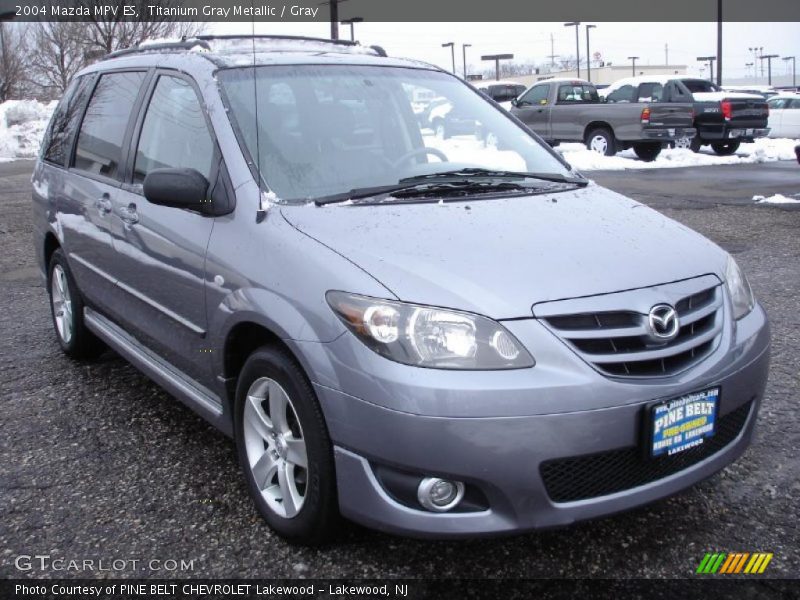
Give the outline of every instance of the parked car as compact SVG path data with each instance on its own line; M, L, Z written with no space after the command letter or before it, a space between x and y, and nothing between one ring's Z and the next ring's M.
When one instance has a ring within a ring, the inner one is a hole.
M759 95L766 99L768 99L779 93L779 92L770 86L759 86L737 85L727 85L722 86L722 90L728 92L738 92Z
M32 178L34 245L49 295L56 340L68 357L87 359L110 347L234 440L246 485L260 514L277 533L292 541L316 544L332 532L339 514L379 530L424 537L476 536L562 525L647 504L698 483L737 459L751 442L767 379L770 337L767 319L734 259L717 245L657 212L586 180L519 122L458 78L440 69L340 40L206 37L116 52L77 73L53 115ZM411 111L415 87L431 90L496 136L503 150L474 144L457 159L446 152L463 150L463 143L433 147ZM195 485L215 474L183 473Z
M629 102L647 99L660 103L685 103L689 101L694 103L694 126L697 135L678 137L674 145L690 148L697 153L703 145L709 144L717 155L729 155L734 153L742 142L752 142L755 138L767 136L769 130L767 126L768 108L764 96L734 92L725 92L709 81L701 79L654 75L626 78L618 81L602 92L608 102Z
M800 94L782 94L769 98L768 103L770 112L769 115L769 126L770 130L769 137L776 138L800 138Z
M610 104L602 103L594 86L587 81L576 79L564 79L559 78L541 81L535 84L514 101L513 114L551 144L563 142L584 142L588 149L610 156L623 149L632 148L640 159L650 161L657 157L664 143L683 137L694 136L695 131L692 125L693 114L691 104L664 103L632 99L624 104Z
M511 81L496 81L491 83L482 82L477 86L479 90L507 110L511 110L511 101L525 91L526 86L517 82Z

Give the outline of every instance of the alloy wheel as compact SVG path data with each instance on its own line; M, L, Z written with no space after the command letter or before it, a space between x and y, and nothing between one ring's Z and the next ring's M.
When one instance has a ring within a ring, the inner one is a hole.
M243 423L245 448L249 466L255 482L269 508L282 518L294 518L304 506L308 484L308 467L307 448L297 413L286 391L274 379L263 377L253 382L248 391L245 402Z
M57 264L53 268L51 279L51 297L52 307L58 334L64 343L67 344L71 341L73 333L73 306L71 293L65 272L61 265Z
M599 135L595 135L590 141L590 149L595 152L605 155L607 151L608 147L608 141L605 136Z

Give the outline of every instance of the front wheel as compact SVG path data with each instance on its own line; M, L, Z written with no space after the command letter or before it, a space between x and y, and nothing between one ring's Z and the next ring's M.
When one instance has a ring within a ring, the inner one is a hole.
M587 149L606 156L613 156L616 152L616 141L614 135L609 129L603 128L593 129L587 136L586 141Z
M740 146L740 141L736 141L722 142L712 143L711 146L714 152L718 155L722 156L733 155Z
M314 392L301 368L289 355L280 349L266 346L254 352L246 361L238 381L235 414L235 436L239 461L251 495L259 512L273 530L289 541L309 545L315 545L326 541L334 531L338 516L333 453L325 422Z
M633 149L638 158L643 161L648 162L655 160L661 151L661 143L633 143Z

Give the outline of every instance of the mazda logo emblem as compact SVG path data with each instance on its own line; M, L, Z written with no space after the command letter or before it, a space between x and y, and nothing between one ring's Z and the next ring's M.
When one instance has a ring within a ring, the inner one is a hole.
M674 339L679 333L680 326L678 314L674 307L667 304L659 304L650 309L648 317L648 325L649 333L653 339L664 342Z

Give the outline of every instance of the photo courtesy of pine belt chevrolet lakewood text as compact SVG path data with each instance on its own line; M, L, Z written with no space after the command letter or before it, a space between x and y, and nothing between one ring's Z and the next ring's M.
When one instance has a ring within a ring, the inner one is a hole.
M751 442L768 372L770 334L766 316L735 259L709 240L643 205L588 181L521 121L456 76L421 62L388 57L380 47L305 38L205 36L118 51L78 73L53 114L32 179L35 251L47 283L57 343L73 359L90 359L110 347L232 439L255 507L272 528L284 538L309 545L329 539L341 517L396 534L435 538L515 533L603 516L669 496L712 475L739 457ZM439 117L447 135L430 125Z

